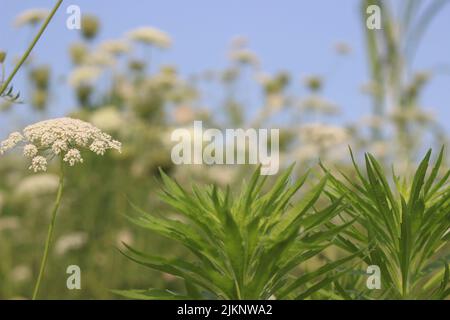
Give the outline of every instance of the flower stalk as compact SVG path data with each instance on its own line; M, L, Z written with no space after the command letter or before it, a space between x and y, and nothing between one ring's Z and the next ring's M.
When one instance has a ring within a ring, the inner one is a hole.
M14 69L5 82L1 84L0 91L0 97L8 87L12 80L16 74L28 57L36 44L39 40L46 28L50 22L63 1L64 0L58 0L49 15L44 22L41 27L39 31L17 64Z
M56 220L57 213L59 209L62 197L63 192L64 180L64 163L61 157L60 164L61 162L61 167L59 177L59 185L56 198L51 217L51 219L48 230L47 235L43 256L41 262L39 274L34 288L32 300L36 300L39 290L41 281L44 274L48 258L49 250L52 242L53 232Z

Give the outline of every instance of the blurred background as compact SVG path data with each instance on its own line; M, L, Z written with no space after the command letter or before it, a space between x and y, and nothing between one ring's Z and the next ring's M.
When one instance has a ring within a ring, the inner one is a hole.
M445 36L450 27L450 7L447 0L377 1L373 0L259 1L173 1L74 1L65 1L30 57L13 81L14 91L20 93L19 101L0 100L0 141L10 132L40 120L68 115L88 121L114 136L123 143L123 154L111 154L99 159L86 154L84 164L70 170L52 252L41 291L44 298L78 298L95 299L114 298L109 289L148 288L177 288L181 285L170 276L149 271L125 259L117 250L122 241L148 251L181 255L186 254L179 246L133 227L123 216L130 211L129 200L148 211L170 214L158 201L157 167L161 167L187 187L193 183L213 183L237 186L253 168L245 166L174 166L170 158L170 132L179 127L192 128L193 120L203 120L206 126L214 128L281 128L281 168L295 162L298 174L316 165L319 158L345 171L349 164L348 145L358 154L372 151L388 168L394 162L397 172L408 173L426 148L438 148L447 143L450 93L450 43ZM57 186L56 168L50 168L49 173L32 175L21 157L14 153L0 159L0 298L28 298L37 273L50 210ZM7 75L33 38L55 1L1 0L0 49L7 52L4 67ZM67 291L65 269L72 264L79 265L82 271L82 290ZM381 7L382 30L368 30L366 9L371 3ZM82 30L71 30L66 27L69 5L79 5L82 16Z

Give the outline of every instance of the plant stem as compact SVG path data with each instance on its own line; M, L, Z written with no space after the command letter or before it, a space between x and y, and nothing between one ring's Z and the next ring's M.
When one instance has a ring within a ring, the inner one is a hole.
M40 267L38 278L35 286L32 299L36 300L42 278L44 273L48 258L49 249L51 244L53 231L56 219L57 212L59 208L62 196L64 179L63 163L61 159L61 167L59 179L59 185L55 202L54 207L52 212L51 221L48 229L44 252Z
M13 71L2 85L0 89L0 96L5 91L17 72L26 60L30 54L32 50L38 41L48 25L63 1L64 0L58 0L58 1L41 27L37 35L36 35L26 51L23 55L20 60L15 67Z

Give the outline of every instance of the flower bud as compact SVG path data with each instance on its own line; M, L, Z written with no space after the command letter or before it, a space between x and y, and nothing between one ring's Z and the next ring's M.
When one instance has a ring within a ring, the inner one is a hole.
M94 38L97 34L99 30L99 21L95 16L91 15L84 15L81 22L81 30L82 34L85 39L90 40Z
M0 50L0 64L4 62L6 58L6 52Z

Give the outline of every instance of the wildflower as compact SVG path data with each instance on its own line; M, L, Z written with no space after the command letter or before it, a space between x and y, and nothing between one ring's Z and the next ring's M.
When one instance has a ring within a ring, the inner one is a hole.
M182 105L175 108L174 113L174 118L176 123L178 124L182 124L186 123L191 122L193 121L195 117L195 113L193 109L189 106L185 105Z
M14 132L10 134L8 138L0 143L0 155L13 148L20 142L24 139L21 133L17 132Z
M0 50L0 64L1 64L5 61L6 57L6 52Z
M83 62L84 63L88 66L101 67L111 67L115 65L116 61L114 57L111 53L101 50L97 50L92 53L88 54L85 58Z
M320 91L322 89L323 85L323 80L320 76L312 75L305 78L304 81L305 84L308 89L314 92Z
M13 148L20 142L24 141L27 143L23 150L23 154L27 157L33 159L29 168L35 172L46 171L47 169L48 160L54 156L61 156L64 162L67 162L71 166L83 162L79 149L88 149L99 155L103 155L108 149L114 149L120 152L121 148L121 143L112 139L112 137L91 124L77 119L67 118L59 118L45 121L43 121L26 127L23 131L23 135L18 132L12 133L6 140L1 143L1 149L2 153Z
M37 156L32 159L31 167L30 165L29 170L33 170L35 173L41 171L46 171L47 169L47 160L45 157L41 156Z
M33 9L25 11L15 18L14 24L16 27L20 27L29 24L34 26L35 25L46 19L49 14L49 10L45 9Z
M55 246L55 250L58 255L63 255L67 252L73 250L79 249L83 247L87 242L88 241L88 237L86 233L84 232L74 232L63 236L58 239Z
M90 119L92 124L103 130L108 131L114 132L119 130L123 124L123 120L121 115L117 109L113 106L108 106L101 108L93 113Z
M327 125L319 123L312 123L304 125L300 130L301 139L310 144L318 146L322 148L326 148L335 146L344 142L349 138L347 131L343 128L335 126Z
M120 231L119 231L117 235L116 236L116 245L119 247L123 247L123 243L125 243L128 245L132 245L134 242L134 238L132 233L128 229L124 229Z
M42 173L26 177L20 181L15 190L14 195L19 198L34 196L39 196L44 195L51 194L55 193L58 187L58 176L54 174Z
M88 53L88 48L82 43L76 43L70 46L69 50L70 56L73 63L73 64L78 65L82 63Z
M300 108L303 110L313 112L317 112L329 115L334 115L339 113L339 107L333 103L319 96L315 95L311 95L300 102Z
M100 51L105 52L109 54L117 56L123 54L128 53L130 50L130 46L126 41L120 40L108 40L101 43L99 49Z
M163 31L150 27L140 27L129 32L128 35L129 38L134 41L139 42L150 45L153 45L160 48L165 49L170 48L172 41L169 35Z
M69 84L75 88L77 88L81 87L85 85L90 85L97 80L100 75L101 71L100 68L92 66L82 66L74 69L69 77Z
M230 55L230 59L236 62L243 64L253 65L256 66L259 64L259 60L256 54L253 52L247 49L239 49L239 50L232 51Z
M30 267L25 265L19 265L14 268L11 273L11 278L16 282L23 282L31 278L32 273Z
M31 144L26 144L23 150L23 155L28 158L33 158L37 155L38 151L37 147L35 145Z
M99 21L96 16L90 15L83 15L81 23L81 30L82 34L85 39L90 40L94 38L97 34L99 30Z

